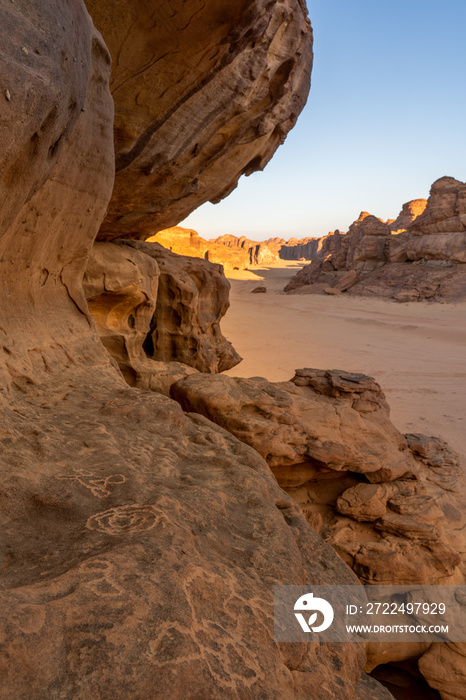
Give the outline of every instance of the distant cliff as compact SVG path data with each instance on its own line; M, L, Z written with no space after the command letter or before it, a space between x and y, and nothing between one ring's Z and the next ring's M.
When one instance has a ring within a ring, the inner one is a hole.
M180 254L203 258L213 262L223 264L225 269L245 269L250 265L265 265L278 262L282 260L312 260L320 249L322 238L286 239L276 237L260 242L254 241L244 237L237 237L233 235L224 235L209 241L202 238L196 231L177 226L160 231L147 240L151 242L157 242L173 252Z

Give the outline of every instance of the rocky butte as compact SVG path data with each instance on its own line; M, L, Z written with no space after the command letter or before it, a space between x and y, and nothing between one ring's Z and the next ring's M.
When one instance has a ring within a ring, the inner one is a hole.
M276 644L273 638L273 586L277 584L357 584L361 581L459 582L464 558L464 527L456 485L460 466L443 440L399 433L391 423L382 390L371 378L338 371L300 369L290 383L271 384L265 379L238 380L218 373L240 361L218 325L228 306L228 285L218 264L176 254L144 240L151 232L174 226L199 204L227 196L241 175L265 166L296 120L308 94L312 55L312 32L302 0L240 2L117 0L2 2L1 133L0 282L2 286L0 364L1 444L0 497L1 615L0 696L7 698L336 698L343 700L381 700L392 695L366 673L379 663L417 657L422 674L445 700L464 699L464 647L438 644L392 649L350 644ZM309 508L302 495L307 488L322 493L318 508Z
M364 296L377 296L398 301L420 301L427 300L451 302L466 299L466 184L449 177L443 177L433 183L428 200L414 200L405 204L396 220L384 222L364 211L344 235L337 231L322 239L322 246L310 265L303 268L288 284L284 291L301 294L316 293L339 294L344 292Z

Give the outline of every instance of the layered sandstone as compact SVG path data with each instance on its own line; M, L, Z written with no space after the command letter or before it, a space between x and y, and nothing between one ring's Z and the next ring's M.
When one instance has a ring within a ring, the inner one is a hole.
M323 240L321 251L309 266L298 272L284 290L295 293L322 293L333 294L345 291L351 294L390 298L400 301L421 301L427 299L437 301L453 301L466 298L466 185L452 178L445 177L433 183L429 200L415 200L404 205L398 218L391 222L384 222L363 212L347 233L328 237ZM348 273L352 274L351 283L347 287L344 280L349 281Z
M466 553L466 542L462 533L464 519L452 494L458 491L458 477L461 472L457 456L441 440L417 435L402 436L389 420L389 411L381 388L369 377L344 372L305 369L298 371L291 382L271 383L261 378L244 379L221 376L192 375L173 384L171 393L186 411L201 413L258 451L271 467L279 483L300 505L311 522L365 583L404 584L432 584L448 579L461 580L458 551Z
M294 124L307 98L312 60L312 35L304 3L300 0L269 3L264 0L223 2L192 0L172 0L155 3L150 0L86 0L87 6L110 51L113 62L110 87L115 103L115 139L116 175L113 194L98 238L109 239L124 236L146 238L157 231L176 225L205 201L218 202L235 188L241 175L263 169Z
M26 3L4 3L2 10L2 129L0 140L2 214L0 224L1 335L0 400L2 406L0 492L2 599L1 695L10 698L184 697L187 693L200 697L317 697L322 693L351 700L370 697L373 684L360 676L365 654L360 646L276 645L273 639L273 585L284 583L354 583L354 574L307 524L297 504L279 488L261 455L200 416L186 416L176 403L158 393L129 387L99 338L128 371L139 351L143 330L160 297L163 266L138 248L91 248L112 193L114 170L110 57L80 0L32 0ZM253 156L250 168L261 166L295 119L310 69L310 36L300 3L251 6L185 3L88 3L98 21L109 18L109 41L115 54L114 92L121 96L117 125L118 167L126 171L126 194L120 177L105 230L121 216L121 229L143 232L148 193L160 192L161 211L172 205L175 218L196 202L196 197L178 206L193 168L201 172L200 198L214 195L213 178L224 193ZM187 80L204 87L209 110L187 99ZM159 147L164 167L155 175L141 172L139 157L152 169ZM87 266L87 289L96 321L89 312L81 282ZM215 145L191 121L197 113ZM228 87L231 111L222 97L222 79ZM195 75L194 53L206 55ZM173 49L163 72L163 54L169 44ZM194 162L183 168L174 151ZM236 70L213 73L212 64ZM214 131L221 118L225 133Z

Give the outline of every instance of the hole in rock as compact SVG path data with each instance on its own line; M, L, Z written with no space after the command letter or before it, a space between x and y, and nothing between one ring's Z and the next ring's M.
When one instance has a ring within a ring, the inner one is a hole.
M401 662L394 664L383 664L376 667L370 674L390 691L396 700L441 700L440 694L435 690L430 687L421 675L418 669L416 660L408 660L410 661Z

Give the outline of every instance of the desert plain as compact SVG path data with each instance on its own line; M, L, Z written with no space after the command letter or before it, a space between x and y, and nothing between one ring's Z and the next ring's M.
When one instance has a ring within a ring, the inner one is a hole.
M222 330L243 358L241 363L226 373L232 376L250 377L263 376L273 382L291 379L296 368L340 369L372 375L382 387L391 409L391 420L402 433L416 432L443 437L465 459L466 451L466 303L410 302L402 303L369 297L313 295L288 295L281 291L303 263L283 262L264 267L255 266L245 271L234 270L226 272L232 286L230 296L231 306L222 322ZM255 294L251 291L259 285L265 285L268 292Z

